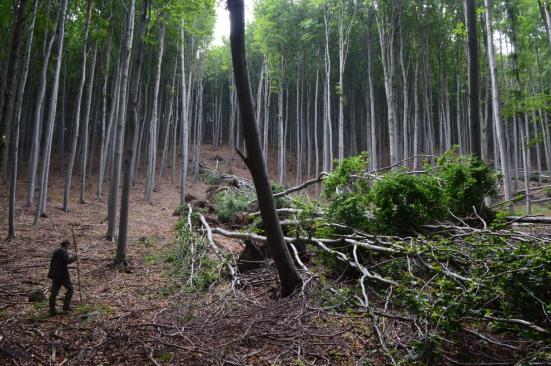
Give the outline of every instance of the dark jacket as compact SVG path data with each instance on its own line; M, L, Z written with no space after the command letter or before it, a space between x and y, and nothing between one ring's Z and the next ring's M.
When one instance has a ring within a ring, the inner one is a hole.
M54 253L51 260L48 276L52 280L56 281L70 280L68 265L76 260L76 256L71 256L68 251L64 248L60 246Z

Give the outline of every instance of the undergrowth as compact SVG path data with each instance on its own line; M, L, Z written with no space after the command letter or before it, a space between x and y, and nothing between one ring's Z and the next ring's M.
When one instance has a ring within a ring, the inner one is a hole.
M231 221L233 219L240 213L249 211L251 205L247 196L239 191L237 190L228 189L218 192L213 199L213 205L216 213L221 221L226 223Z
M165 255L165 261L171 264L172 275L176 283L183 291L194 292L206 290L215 282L219 279L222 262L210 256L208 250L208 245L205 240L189 228L187 220L187 216L179 220L175 226L176 237L174 247Z

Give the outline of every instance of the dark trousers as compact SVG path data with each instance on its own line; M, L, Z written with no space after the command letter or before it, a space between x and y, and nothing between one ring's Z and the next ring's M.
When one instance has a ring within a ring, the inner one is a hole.
M61 286L65 287L67 291L64 300L63 309L66 310L70 308L70 304L74 291L73 285L68 277L67 279L58 280L56 279L52 280L51 294L49 299L49 303L50 311L55 311L55 305L57 296L60 290Z

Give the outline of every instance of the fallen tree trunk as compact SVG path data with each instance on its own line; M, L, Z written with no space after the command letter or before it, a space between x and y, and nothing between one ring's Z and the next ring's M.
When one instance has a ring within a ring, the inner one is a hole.
M521 223L542 224L551 224L551 217L547 216L507 216L504 218L506 222L511 223Z

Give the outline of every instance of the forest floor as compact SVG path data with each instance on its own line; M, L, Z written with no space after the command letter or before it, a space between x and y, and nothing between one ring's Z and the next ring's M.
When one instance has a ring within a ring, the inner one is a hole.
M135 364L232 365L304 364L304 360L319 364L357 364L364 356L376 361L376 340L365 316L351 314L343 315L318 306L321 293L316 280L309 281L302 295L280 300L276 295L277 281L274 268L252 276L246 286L237 289L225 281L220 281L206 292L196 293L185 292L175 285L171 264L161 258L174 244L174 226L178 218L172 214L179 204L179 191L164 178L160 191L153 193L153 204L146 204L143 199L144 183L139 178L131 192L128 256L132 270L130 274L113 265L116 243L105 239L106 230L107 194L100 200L95 199L97 177L87 177L86 204L78 204L79 176L73 178L70 213L62 212L63 177L56 169L50 178L47 218L42 218L37 228L33 227L34 209L24 207L27 184L20 178L17 199L17 239L13 242L0 242L0 364L29 365ZM72 313L48 317L47 298L50 285L47 275L51 254L64 239L72 240L71 226L75 229L80 265L80 282L75 265L70 265L75 291ZM7 185L0 185L0 237L7 237ZM208 145L202 152L204 165L215 166L217 157L229 157L229 152L224 149L215 151ZM204 198L208 187L205 182L188 179L188 193L199 199ZM215 238L230 253L237 254L243 245L230 239ZM235 155L232 173L247 177L249 173ZM28 302L29 292L41 290L47 297L37 302ZM220 161L222 170L227 161Z

